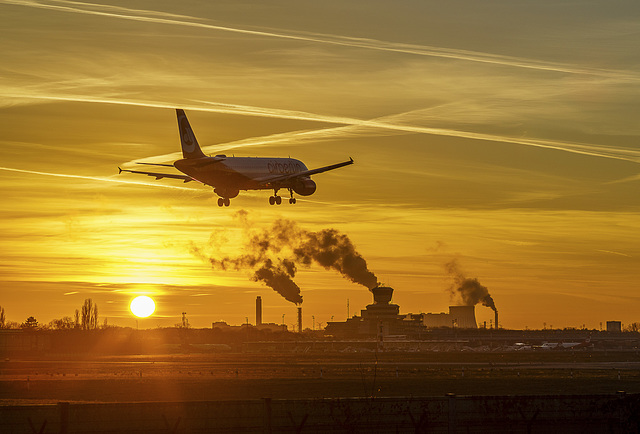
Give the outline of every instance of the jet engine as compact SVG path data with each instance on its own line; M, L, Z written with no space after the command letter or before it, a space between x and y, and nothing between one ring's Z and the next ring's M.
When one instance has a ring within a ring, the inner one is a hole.
M223 198L234 198L238 196L239 192L240 191L236 189L222 188L219 187L214 189L214 192L219 196Z
M306 178L308 179L303 179L296 181L293 186L293 190L298 194L302 196L309 196L313 194L316 190L316 184L313 180Z

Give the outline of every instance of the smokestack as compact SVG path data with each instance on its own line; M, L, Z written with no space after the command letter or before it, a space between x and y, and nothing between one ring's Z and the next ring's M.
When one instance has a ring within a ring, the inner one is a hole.
M497 331L498 327L498 312L499 311L495 310L495 328Z
M262 303L261 296L257 296L256 301L256 326L260 326L262 323Z
M298 318L298 332L301 333L302 333L302 308L300 307L297 308Z

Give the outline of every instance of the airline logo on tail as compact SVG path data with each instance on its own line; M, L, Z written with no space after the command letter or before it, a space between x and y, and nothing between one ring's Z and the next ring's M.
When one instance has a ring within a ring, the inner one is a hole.
M195 135L183 110L177 109L177 115L182 149L184 158L200 158L205 156L200 149Z
M190 153L194 151L196 144L196 140L187 120L185 116L181 121L180 125L180 129L182 133L183 149L185 152Z

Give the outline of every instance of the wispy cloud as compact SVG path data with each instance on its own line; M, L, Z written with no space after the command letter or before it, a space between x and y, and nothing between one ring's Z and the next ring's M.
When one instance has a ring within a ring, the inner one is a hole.
M608 182L607 184L618 184L625 183L629 182L640 181L640 174L636 175Z
M479 133L468 131L430 127L409 125L379 120L365 120L347 117L329 116L296 111L247 106L232 104L225 104L203 101L209 108L196 107L192 109L217 112L301 120L306 120L350 125L360 127L391 130L400 132L415 133L454 137L485 141L490 141L550 149L604 158L623 160L640 163L640 150L592 144L575 143L529 138L524 138L501 135ZM318 134L322 135L326 134L328 130L318 130ZM398 117L412 113L409 112L394 116Z
M299 111L214 102L200 101L198 105L181 107L188 110L273 118L312 121L412 133L454 137L476 140L505 143L555 150L603 158L613 159L640 163L640 150L618 147L584 143L578 143L482 133L451 129L410 125L375 120L364 120L350 117L323 115ZM173 104L168 103L84 97L85 96L59 96L8 94L7 97L26 98L44 101L73 101L160 108L176 108Z
M254 36L276 38L373 50L421 56L435 57L529 69L572 74L603 76L623 80L639 81L640 76L635 72L583 67L559 63L459 49L383 41L369 38L357 38L345 36L307 32L296 32L279 29L256 30L245 28L209 24L195 17L154 11L63 0L0 0L0 3L72 13L94 15L120 19L230 32Z
M190 188L168 185L159 183L148 183L131 181L116 179L109 177L97 177L77 175L69 174L46 172L37 171L7 167L0 167L0 170L4 171L29 174L44 176L48 176L66 178L87 180L123 184L140 185L189 191L194 191Z

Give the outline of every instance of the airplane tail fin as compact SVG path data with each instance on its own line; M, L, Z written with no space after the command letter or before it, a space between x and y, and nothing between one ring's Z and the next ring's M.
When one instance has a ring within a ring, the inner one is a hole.
M188 159L201 158L206 156L200 148L193 131L183 109L176 109L182 150L184 158Z

